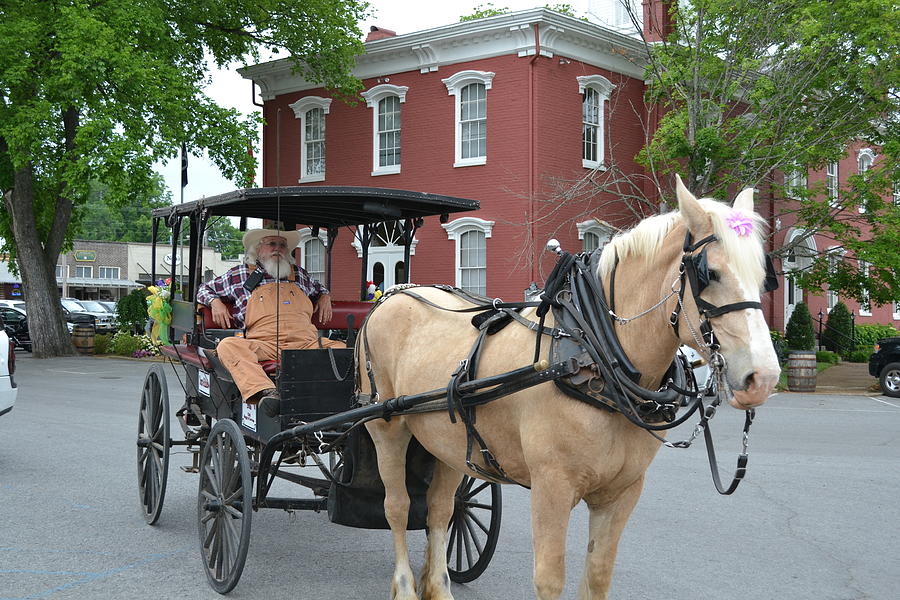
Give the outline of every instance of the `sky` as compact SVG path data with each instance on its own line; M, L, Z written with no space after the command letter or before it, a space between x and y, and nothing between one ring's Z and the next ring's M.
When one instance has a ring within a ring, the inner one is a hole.
M392 30L399 34L414 32L457 22L461 15L470 14L480 7L509 8L512 12L557 3L546 0L496 0L489 2L482 0L456 0L452 2L428 3L427 10L420 3L407 0L369 0L372 16L359 23L364 36L372 25ZM242 78L235 70L240 65L236 65L233 69L217 71L212 74L212 83L206 90L208 95L221 105L239 110L245 115L260 109L252 104L251 82ZM188 184L184 189L183 201L190 201L234 190L237 186L221 176L216 167L203 156L190 155L188 159ZM180 173L180 159L157 165L157 171L161 174L176 203L181 202ZM611 0L568 0L576 15L580 16L596 5L607 3ZM257 186L261 183L261 175L256 175Z

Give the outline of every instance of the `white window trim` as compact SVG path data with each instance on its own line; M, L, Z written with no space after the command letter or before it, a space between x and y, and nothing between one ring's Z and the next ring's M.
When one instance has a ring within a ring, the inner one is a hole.
M379 154L378 105L381 100L390 96L394 96L398 97L400 103L404 105L408 86L398 86L386 83L374 86L368 90L361 93L361 95L366 101L368 107L373 109L373 169L370 175L377 176L391 174L396 174L401 172L401 165L379 166Z
M859 303L859 316L872 316L872 310L870 294L868 288L864 287L862 295L865 301ZM872 264L864 260L858 260L859 268L863 273L865 278L868 279ZM865 308L867 304L869 308Z
M460 263L460 242L461 236L465 233L474 230L482 231L486 240L491 238L492 231L495 221L489 221L474 217L462 217L441 226L447 231L448 239L453 240L455 245L455 283L456 287L460 287L462 283ZM487 251L485 257L487 262Z
M79 277L90 279L94 279L94 274L93 265L75 265L76 278ZM90 274L86 276L77 274L79 269L88 269Z
M307 96L288 106L293 109L296 118L300 121L300 183L323 181L325 180L325 172L308 175L306 175L305 120L305 114L310 110L316 108L321 108L325 116L329 115L332 99L315 96Z
M612 238L618 231L618 229L606 222L598 219L592 219L575 224L578 232L578 239L583 241L586 233L591 233L598 236L601 241L606 240L598 247L602 249Z
M70 265L67 264L65 265L56 264L56 268L60 268L60 274L55 277L60 278L64 278L69 277L70 269ZM66 267L65 268L63 273L62 267Z
M806 190L808 187L808 170L805 166L797 165L792 165L788 170L784 172L784 184L787 189L786 196L793 199L799 199L799 196L796 191L800 189Z
M831 291L830 286L826 293L826 313L829 314L834 306L840 301L840 297L836 291ZM827 256L834 256L838 261L842 261L845 259L846 251L842 246L831 246L826 251ZM831 271L831 266L829 263L829 271Z
M396 248L403 248L403 245L385 246L374 246L370 245L368 254L370 259L374 256L396 250ZM358 258L362 258L362 245L359 239L359 232L355 232L353 238L350 242L352 247L356 250ZM414 256L416 253L416 248L419 242L418 238L414 236L410 248L410 256Z
M467 85L474 83L484 84L486 92L491 89L492 81L496 73L472 70L465 70L441 80L447 86L449 96L454 96L455 110L454 114L455 124L455 158L454 167L461 167L481 165L486 164L487 156L462 159L461 104L460 91Z
M875 154L870 148L864 148L859 151L857 157L857 164L858 174L862 175L874 166ZM865 213L867 208L861 203L858 207L858 213ZM863 159L868 159L868 165L864 170L863 165Z
M900 301L895 301L893 302L892 303L892 316L893 320L900 320L900 306Z
M305 258L305 246L306 242L310 241L316 237L321 241L327 253L328 245L327 231L323 228L319 229L318 236L314 236L311 228L305 227L299 230L300 236L297 248L299 255L298 264L305 269L306 262ZM326 258L325 270L326 269L325 275L327 278L327 256ZM325 285L325 281L321 281L322 285Z
M826 165L826 174L825 178L826 190L826 194L829 204L833 208L838 208L840 205L840 180L839 161L829 161ZM832 196L832 190L829 184L830 171L833 165L834 171L834 195Z
M583 94L586 88L594 89L600 95L600 112L601 116L599 129L597 155L602 160L594 161L582 158L582 164L584 168L606 170L605 154L606 148L605 142L607 134L606 104L609 100L612 92L616 86L603 76L599 75L576 76L579 87L579 94Z

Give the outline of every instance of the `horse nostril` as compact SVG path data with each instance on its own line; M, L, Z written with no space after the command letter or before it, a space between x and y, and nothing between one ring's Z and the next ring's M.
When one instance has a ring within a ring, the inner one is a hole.
M744 380L744 390L750 389L754 381L755 375L755 373L749 373Z

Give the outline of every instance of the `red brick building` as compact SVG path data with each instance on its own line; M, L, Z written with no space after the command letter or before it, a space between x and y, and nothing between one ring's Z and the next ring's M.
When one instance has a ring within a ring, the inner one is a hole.
M596 196L587 202L576 193L559 202L558 191L613 163L625 174L642 174L634 159L659 117L655 107L645 106L643 74L645 49L642 41L613 29L538 8L401 35L384 29L371 31L354 72L365 87L357 103L349 105L294 73L287 59L253 66L239 71L259 87L263 102L263 185L352 185L416 190L480 200L481 211L456 215L443 225L431 218L415 235L410 280L417 283L450 283L509 300L520 298L533 281L540 287L555 260L542 249L550 237L558 238L566 250L576 251L600 246L614 229L632 225L636 217L611 197ZM782 330L797 301L805 300L814 316L838 301L824 289L819 296L801 292L789 277L780 290L762 299L770 327ZM352 232L341 232L334 247L333 292L341 300L357 297L361 254ZM403 251L387 225L369 258L368 278L388 286L403 277ZM791 221L774 218L785 201L770 190L758 190L756 208L772 222L772 252L800 233ZM859 323L898 323L900 305L866 308L845 300ZM669 29L664 2L646 1L643 27L651 40ZM837 166L836 181L843 183L876 152L854 146ZM323 274L323 245L308 232L299 254L308 271ZM801 251L779 266L787 273L809 261ZM810 254L828 250L828 240L815 235L806 242ZM825 173L807 173L809 185L825 177Z
M594 24L541 8L402 35L373 30L354 72L365 84L361 100L353 107L291 73L287 60L246 67L241 73L260 87L263 101L263 185L356 185L424 191L480 200L481 211L452 217L443 227L433 219L417 232L410 280L419 283L454 283L500 297L518 299L533 280L540 285L554 262L542 249L550 237L557 237L569 251L597 245L609 233L583 205L549 214L544 200L553 194L553 179L579 180L617 153L617 162L637 171L633 158L643 143L642 42ZM352 234L341 232L334 250L334 294L342 299L357 294L360 255L352 245ZM387 244L375 249L369 265L370 278L390 285L402 262L402 248ZM317 246L314 242L300 252L316 271ZM622 106L632 107L610 119L612 98Z

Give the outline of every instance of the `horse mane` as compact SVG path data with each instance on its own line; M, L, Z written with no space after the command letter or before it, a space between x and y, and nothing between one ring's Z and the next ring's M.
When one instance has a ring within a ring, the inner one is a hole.
M765 276L765 261L763 242L766 225L764 219L755 212L748 216L753 223L751 235L739 236L726 221L727 217L733 212L730 205L708 198L697 200L711 220L713 230L739 280L751 289L759 287ZM680 210L646 218L631 229L617 234L603 249L597 274L602 277L611 271L617 259L621 261L631 257L641 258L649 264L658 254L666 236L684 222Z

